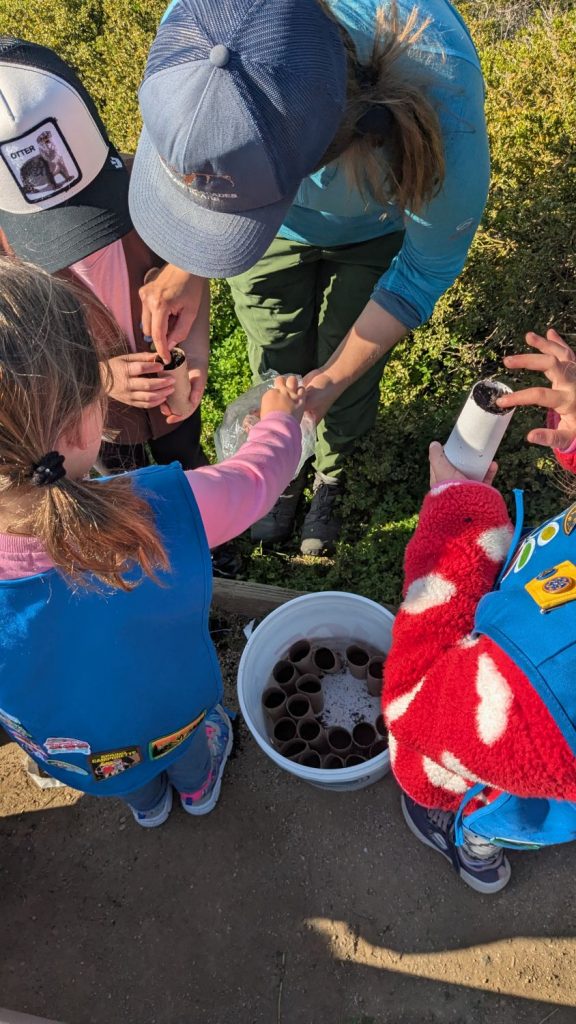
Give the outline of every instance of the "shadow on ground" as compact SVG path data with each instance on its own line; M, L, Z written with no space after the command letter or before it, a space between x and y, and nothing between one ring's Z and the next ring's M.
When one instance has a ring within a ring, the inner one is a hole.
M279 771L246 739L241 756L230 764L218 810L205 819L190 820L178 806L165 826L149 833L136 827L119 802L77 797L67 790L37 791L21 771L22 754L11 744L0 751L4 816L0 824L2 874L0 1000L5 1006L76 1024L388 1024L558 1024L576 1021L576 983L572 966L575 947L571 894L576 866L576 846L515 857L513 883L500 897L480 897L458 882L444 862L418 845L404 828L392 778L359 793L331 795L297 782ZM26 810L12 814L8 801Z

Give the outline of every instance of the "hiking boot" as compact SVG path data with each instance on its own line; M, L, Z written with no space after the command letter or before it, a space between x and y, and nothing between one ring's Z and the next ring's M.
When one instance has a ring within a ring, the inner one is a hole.
M206 733L211 760L211 765L207 778L201 787L195 792L180 792L181 805L186 813L195 816L199 816L207 814L214 809L219 798L223 773L233 745L233 737L232 724L227 714L220 705L216 705L206 717L205 722Z
M251 540L256 543L260 542L265 545L272 545L284 541L291 535L300 500L306 481L307 472L305 466L280 496L270 512L252 525L251 532Z
M318 556L332 553L341 531L342 522L337 510L343 491L343 485L337 480L327 483L324 477L317 476L314 485L314 491L311 504L303 525L300 550L302 554Z
M428 809L418 804L403 793L401 797L401 806L404 818L410 830L420 841L438 852L449 861L456 872L468 886L478 892L486 894L496 893L506 886L511 876L510 865L501 848L493 847L494 852L488 857L474 857L469 855L464 847L457 847L454 841L454 814L435 809Z
M237 577L242 567L242 558L237 544L233 541L229 541L212 549L211 553L213 576L218 578L233 579Z

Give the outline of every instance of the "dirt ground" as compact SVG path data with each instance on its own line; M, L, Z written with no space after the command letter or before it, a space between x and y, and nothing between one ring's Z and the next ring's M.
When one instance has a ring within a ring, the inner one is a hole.
M515 857L511 885L497 897L480 897L457 880L446 863L412 839L403 822L392 777L359 793L331 795L299 782L277 769L260 751L241 724L238 756L229 763L218 808L207 818L189 819L178 806L165 826L152 832L139 829L119 801L88 798L66 789L38 790L24 772L22 752L11 743L0 750L0 945L0 1005L74 1024L442 1024L576 1024L575 909L576 845ZM230 680L237 655L237 635L225 655Z

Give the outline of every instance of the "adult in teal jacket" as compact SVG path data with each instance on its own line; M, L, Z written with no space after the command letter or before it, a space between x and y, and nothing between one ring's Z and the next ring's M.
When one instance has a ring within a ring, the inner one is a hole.
M416 11L409 0L339 0L330 5L314 0L232 0L228 3L175 0L166 12L149 57L139 97L144 123L131 183L130 204L134 223L145 240L169 262L150 301L150 317L158 345L165 345L169 313L192 318L201 277L230 277L237 313L246 332L254 377L269 369L303 373L308 387L308 405L319 421L314 499L304 522L302 551L315 554L332 548L339 531L337 500L342 488L342 457L375 422L381 374L389 351L405 334L428 319L438 299L460 274L485 205L489 180L489 156L483 106L484 86L477 55L464 21L447 0L423 0ZM285 539L290 533L303 479L298 480L253 534L268 543Z

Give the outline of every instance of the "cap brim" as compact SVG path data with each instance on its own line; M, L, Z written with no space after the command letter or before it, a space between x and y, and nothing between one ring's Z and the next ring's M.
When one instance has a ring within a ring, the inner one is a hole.
M108 159L103 170L81 193L57 206L24 214L15 214L0 210L0 227L5 233L11 250L20 258L31 262L51 273L65 268L124 236L133 228L128 207L128 174L125 168L113 168ZM109 156L117 156L116 151L111 148Z
M139 142L130 179L129 202L132 219L136 230L153 251L171 264L202 277L226 278L235 276L251 268L269 247L293 202L294 195L289 196L280 202L253 210L232 214L207 209L193 202L168 176L144 127Z

